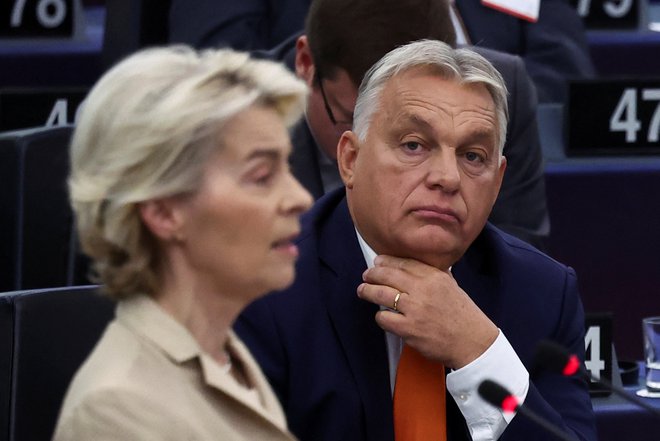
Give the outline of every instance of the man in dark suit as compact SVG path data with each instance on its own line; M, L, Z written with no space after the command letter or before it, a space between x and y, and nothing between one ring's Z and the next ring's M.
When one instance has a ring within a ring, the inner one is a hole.
M486 6L482 0L456 0L455 4L463 23L467 41L474 44L523 57L527 70L534 82L540 103L566 102L568 90L568 80L591 78L595 76L595 69L592 63L582 21L568 0L541 0L537 22L532 23L520 18Z
M236 325L238 331L259 362L283 404L290 428L301 440L392 440L398 424L392 417L392 392L397 398L399 359L409 346L424 359L442 363L449 371L446 380L446 431L448 440L551 440L555 437L520 415L509 414L484 403L475 391L482 380L489 377L509 388L529 408L580 440L596 440L591 404L585 380L546 374L531 381L527 368L537 341L549 337L584 357L584 322L574 272L486 222L501 185L508 160L501 154L506 134L507 105L505 85L496 70L482 57L469 50L455 50L441 42L426 40L405 45L387 54L365 77L356 103L354 129L343 133L338 145L338 164L345 187L321 198L303 222L296 282L292 287L253 303Z
M399 45L425 38L441 40L453 45L455 38L447 0L314 0L307 18L306 34L292 38L273 50L259 55L267 58L281 60L309 84L310 92L305 118L293 129L292 136L294 150L291 160L292 172L316 198L335 188L343 186L336 165L336 145L342 132L351 128L357 89L366 71L387 52ZM505 152L509 165L503 186L490 218L491 222L506 231L541 248L550 228L545 191L543 164L536 117L537 104L535 91L520 58L479 47L478 51L491 61L504 77L509 91L510 118Z
M200 48L226 46L247 51L273 48L293 34L298 33L302 28L311 0L197 0L193 1L183 0L170 0L169 19L169 42L184 43Z

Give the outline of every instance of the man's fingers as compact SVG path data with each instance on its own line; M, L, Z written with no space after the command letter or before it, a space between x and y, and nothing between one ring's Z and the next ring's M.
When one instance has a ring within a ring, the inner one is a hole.
M401 306L408 294L405 293L389 286L381 285L376 285L367 283L363 283L357 288L358 296L362 299L370 302L393 310L397 312L401 312Z
M393 311L384 310L377 313L375 319L378 325L384 330L399 336L405 340L408 336L406 328L406 319L404 315Z

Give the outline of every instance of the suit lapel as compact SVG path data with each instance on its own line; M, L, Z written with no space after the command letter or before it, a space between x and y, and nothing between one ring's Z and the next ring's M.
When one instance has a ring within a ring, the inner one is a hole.
M389 381L389 373L384 332L375 323L375 314L378 310L377 306L359 299L356 293L357 287L362 280L361 276L366 267L348 211L346 200L342 199L326 224L320 228L319 253L323 267L321 271L321 284L326 307L339 342L345 354L361 398L365 417L367 439L377 441L393 439L392 403Z
M496 259L490 258L487 254L492 247L488 244L490 237L489 231L491 227L487 225L475 241L469 248L461 259L452 269L452 273L458 284L470 297L476 304L491 320L495 321L497 312L496 307L499 296L499 285L498 270L492 266Z

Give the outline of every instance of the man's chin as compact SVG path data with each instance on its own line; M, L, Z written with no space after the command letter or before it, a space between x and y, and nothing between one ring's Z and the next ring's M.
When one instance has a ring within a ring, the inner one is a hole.
M453 236L442 236L438 237L418 238L405 244L405 245L399 248L400 252L398 257L411 258L441 269L446 269L457 261L464 252L465 248L462 241Z

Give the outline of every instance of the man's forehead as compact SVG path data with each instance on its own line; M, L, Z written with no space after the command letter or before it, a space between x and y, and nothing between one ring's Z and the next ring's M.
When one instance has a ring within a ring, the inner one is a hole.
M409 113L416 108L422 111L432 111L444 113L454 117L459 117L464 112L473 112L494 115L496 110L494 101L486 86L480 83L465 83L453 78L446 78L440 75L415 72L408 72L408 74L395 75L386 82L379 101L388 108L390 114L404 114Z

